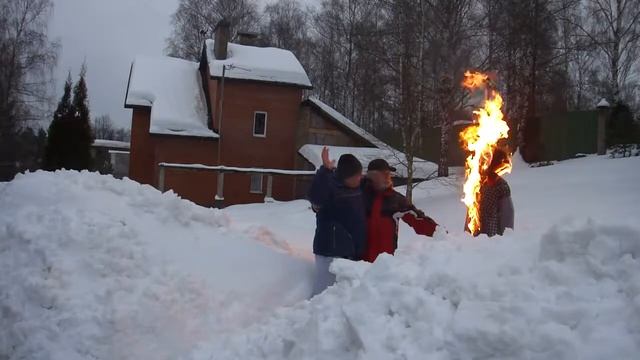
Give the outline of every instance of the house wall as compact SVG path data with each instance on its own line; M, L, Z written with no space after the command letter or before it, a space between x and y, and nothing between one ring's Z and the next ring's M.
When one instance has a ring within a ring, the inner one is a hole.
M151 135L154 142L154 163L157 164L162 162L215 165L217 158L217 143L216 139L191 137L156 135ZM182 197L204 206L214 206L217 185L217 173L210 171L204 171L166 168L165 173L165 189L171 189ZM156 179L158 179L158 166L154 170Z
M301 157L297 151L303 144L322 144L340 146L372 146L371 144L347 131L316 109L302 103L303 90L296 87L227 79L225 83L223 114L220 140L189 137L156 135L149 134L150 112L148 108L133 109L129 177L141 183L158 186L158 162L191 163L217 165L218 141L221 141L221 164L228 166L282 169L295 169L314 170L313 166ZM217 183L217 173L208 171L165 169L165 189L171 189L179 195L204 206L214 206ZM224 180L223 195L225 199L224 205L263 202L266 194L267 176L263 177L262 194L250 193L250 174L226 173ZM283 201L304 197L312 177L273 176L272 198ZM220 81L210 78L207 82L212 118L216 119L219 113ZM267 111L266 137L255 137L253 133L254 111ZM219 122L212 120L212 128L219 130Z
M132 114L130 152L129 173L130 178L142 184L147 184L155 186L156 182L154 176L155 172L154 165L154 157L155 147L152 139L149 133L150 117L150 108L134 108Z
M295 151L296 157L295 164L295 168L301 170L315 170L314 166L298 153L298 149L306 144L326 145L352 147L372 147L372 144L346 130L337 124L321 111L307 104L300 105L300 117L296 134L296 142ZM312 177L307 176L303 177L296 177L295 190L295 198L304 198L306 195L312 181Z
M131 146L129 166L129 177L137 182L157 187L159 170L157 164L161 162L192 163L214 165L217 158L217 143L215 139L174 136L155 135L149 133L150 113L149 108L137 108L133 110L131 133ZM165 189L171 189L182 197L204 206L213 206L217 181L216 175L212 172L207 172L188 170L166 169L165 176Z
M279 169L295 169L295 155L297 151L295 138L303 92L300 88L273 84L225 79L224 99L221 129L222 164L228 166L268 168ZM263 178L263 194L250 194L250 174L226 174L224 184L225 204L263 202L266 190L267 178ZM289 176L275 176L273 181L272 196L277 200L287 201L294 198L294 178ZM257 110L267 112L266 137L253 137L254 114ZM210 88L217 88L209 92L215 101L213 117L217 119L220 89L220 82L214 79L210 79ZM220 124L216 120L214 128L219 128Z
M355 147L370 147L374 145L347 131L342 127L337 124L326 115L320 111L307 104L302 104L300 112L300 116L299 127L297 133L297 140L298 149L305 144L312 144L340 146Z

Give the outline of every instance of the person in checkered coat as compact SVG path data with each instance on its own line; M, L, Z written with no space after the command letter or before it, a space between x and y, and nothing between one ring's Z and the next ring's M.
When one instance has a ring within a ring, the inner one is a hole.
M514 208L511 196L511 191L507 182L500 176L496 173L505 163L510 161L509 157L506 151L502 149L495 149L492 160L487 171L486 179L481 186L480 193L480 228L479 233L485 234L489 236L502 235L506 228L514 229Z

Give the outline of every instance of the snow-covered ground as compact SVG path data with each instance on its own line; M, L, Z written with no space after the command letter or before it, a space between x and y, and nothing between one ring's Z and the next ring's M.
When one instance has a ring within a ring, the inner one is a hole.
M640 349L640 227L636 217L640 196L640 158L622 159L590 157L532 169L517 161L509 178L516 210L516 230L500 238L471 238L462 231L464 215L459 179L436 180L419 185L414 196L416 204L444 226L434 239L415 236L408 227L402 225L398 255L382 257L374 264L336 261L333 268L339 279L337 285L307 302L312 264L311 245L315 221L306 201L236 206L222 211L202 209L171 194L162 194L149 187L94 174L68 172L28 174L0 188L0 345L0 358L71 359L99 358L219 359L636 359Z
M38 172L18 177L6 186L0 196L0 349L0 359L174 359L191 349L197 342L209 339L212 335L242 328L270 314L276 307L297 302L308 296L312 265L309 261L261 244L246 236L229 230L229 217L222 212L199 207L170 193L162 194L148 186L87 172Z

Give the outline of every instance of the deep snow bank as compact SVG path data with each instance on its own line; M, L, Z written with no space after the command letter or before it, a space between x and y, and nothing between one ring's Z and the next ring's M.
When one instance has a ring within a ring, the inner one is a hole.
M463 232L464 207L460 200L461 179L440 179L421 184L414 193L415 203L448 229L450 234L439 233L435 241L416 236L406 225L400 227L400 252L395 257L385 256L372 265L342 261L335 265L339 280L337 285L312 300L278 312L266 322L254 325L245 333L213 338L189 357L199 359L483 359L637 359L640 352L640 228L636 214L640 199L640 158L611 160L605 156L565 161L545 168L529 168L518 160L509 179L516 208L516 230L501 238L471 238ZM303 217L305 203L295 202L290 204L276 204L279 211L261 225L294 248L302 249L311 243L293 235L313 231L312 216ZM260 213L266 214L269 205L252 205L228 209L232 226L257 227Z
M54 173L40 172L19 176L0 190L0 358L19 359L173 359L189 350L198 342L214 334L243 327L272 312L275 307L304 299L308 293L310 263L258 243L242 234L228 230L228 218L221 212L199 207L170 193L163 194L148 186L97 174L61 171Z
M604 157L589 157L531 170L518 163L509 178L516 208L516 230L501 238L471 238L462 231L464 208L460 200L460 179L435 180L416 188L415 203L450 230L433 240L417 236L402 224L399 255L382 257L373 265L343 261L335 263L339 284L310 301L302 301L309 289L310 256L315 217L305 201L239 206L220 211L208 210L134 182L86 173L65 172L28 174L0 188L0 358L65 359L447 359L636 359L640 349L640 226L637 221L637 207L640 202L640 158L611 160Z
M244 334L215 339L194 353L192 358L239 359L578 359L635 359L640 349L640 231L626 226L606 226L588 222L555 226L540 239L511 233L500 239L455 239L439 233L437 241L414 242L395 257L385 256L372 265L340 261L333 266L339 277L339 284L314 299L277 314L266 323L254 326Z

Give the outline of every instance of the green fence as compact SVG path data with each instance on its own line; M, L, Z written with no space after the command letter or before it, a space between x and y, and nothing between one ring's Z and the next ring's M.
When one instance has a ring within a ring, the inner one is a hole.
M572 112L545 115L541 120L540 137L540 154L542 160L563 160L575 157L576 154L583 153L589 154L597 152L597 111L572 111Z

